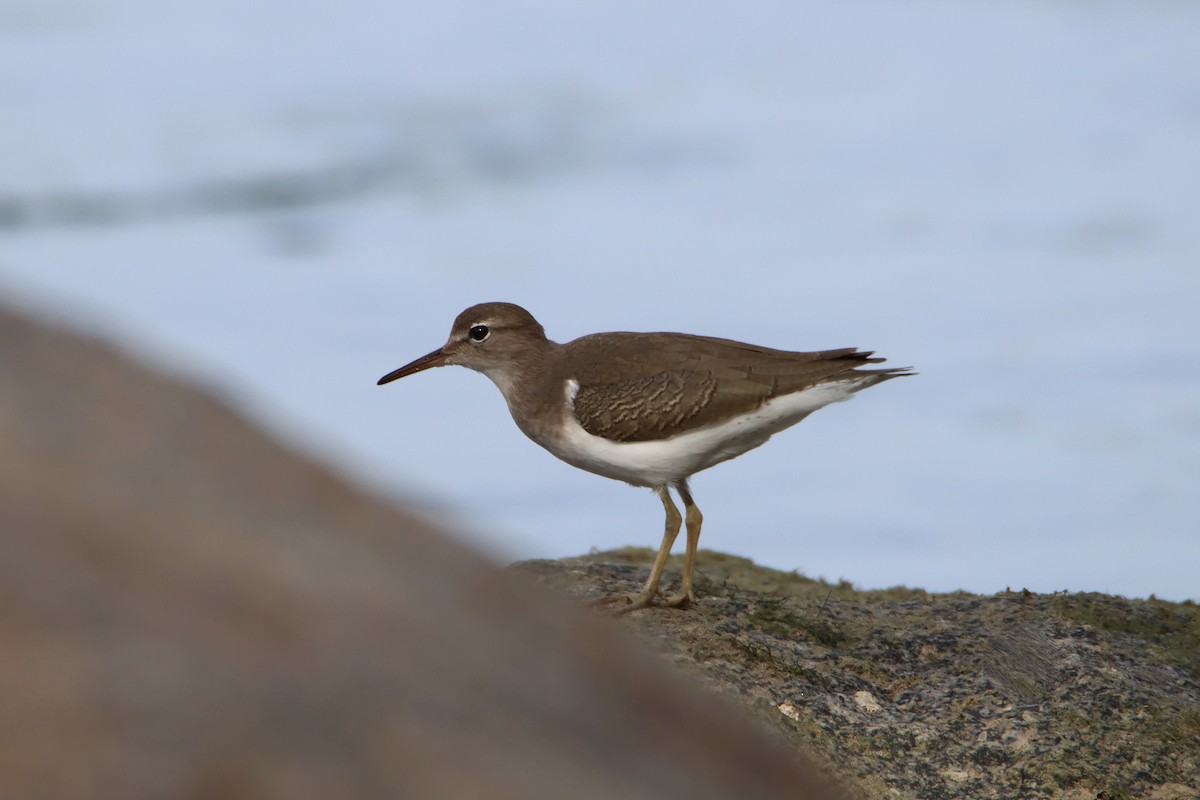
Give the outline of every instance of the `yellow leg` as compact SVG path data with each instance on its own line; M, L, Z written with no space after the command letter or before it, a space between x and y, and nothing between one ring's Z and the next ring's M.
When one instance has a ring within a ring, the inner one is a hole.
M668 487L664 486L655 489L662 501L666 514L665 529L661 545L649 577L641 593L630 598L630 604L622 611L630 611L651 605L658 593L658 586L673 544L680 530L683 520L670 495Z
M673 607L686 607L695 601L694 588L694 571L696 555L703 517L695 503L685 480L675 486L685 504L687 535L687 543L682 580L679 593L666 601Z

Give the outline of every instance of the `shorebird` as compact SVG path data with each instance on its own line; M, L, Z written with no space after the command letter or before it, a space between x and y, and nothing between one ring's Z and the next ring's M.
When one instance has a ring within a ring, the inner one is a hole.
M854 348L807 352L783 351L725 339L678 333L611 332L588 335L562 345L547 339L543 328L529 312L513 303L491 302L470 307L457 316L445 345L378 379L379 386L436 366L461 365L483 373L498 386L518 427L532 440L572 466L657 492L666 512L665 530L657 557L642 591L628 599L628 610L649 606L656 600L665 564L684 521L669 492L673 488L682 500L686 515L687 543L679 592L665 599L669 606L684 607L695 601L694 566L703 517L687 484L692 475L762 445L773 435L828 404L849 399L858 391L893 378L913 374L909 368L861 369L885 360Z

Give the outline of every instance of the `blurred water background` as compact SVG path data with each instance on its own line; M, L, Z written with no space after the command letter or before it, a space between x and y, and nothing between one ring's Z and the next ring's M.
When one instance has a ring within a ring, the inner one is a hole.
M823 411L748 456L696 476L692 486L707 519L703 544L777 567L873 587L903 584L938 590L1092 590L1180 599L1200 597L1200 5L1182 2L759 2L656 7L620 1L414 4L278 0L0 0L0 292L80 326L97 328L159 363L218 387L263 423L379 488L411 499L502 558L555 557L629 544L657 546L662 511L651 494L569 468L524 439L489 381L464 369L440 370L377 389L377 377L441 344L457 311L484 300L524 304L559 342L599 330L684 330L797 350L861 345L922 373Z

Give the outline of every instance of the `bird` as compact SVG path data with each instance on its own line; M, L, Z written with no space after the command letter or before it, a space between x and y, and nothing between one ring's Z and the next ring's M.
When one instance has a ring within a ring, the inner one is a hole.
M587 335L563 344L548 339L542 326L525 308L508 302L486 302L469 307L456 317L445 345L379 378L377 386L435 367L458 364L484 374L498 387L518 428L534 442L574 467L656 492L666 513L663 539L642 591L624 598L627 612L656 604L667 559L682 526L686 525L686 548L679 592L663 596L666 606L683 608L695 603L695 560L703 519L687 482L694 474L752 450L825 405L849 399L859 391L891 379L916 374L911 367L863 368L886 360L856 347L796 353L720 338L672 332L609 332ZM672 488L684 505L684 516L672 500Z

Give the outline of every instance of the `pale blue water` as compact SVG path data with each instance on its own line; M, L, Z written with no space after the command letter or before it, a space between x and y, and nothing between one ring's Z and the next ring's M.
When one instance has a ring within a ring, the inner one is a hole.
M797 349L861 345L922 372L821 412L747 456L697 476L692 484L707 521L702 544L780 567L871 586L1104 591L1175 598L1200 597L1200 48L1200 7L1183 3L759 3L692 7L685 16L629 3L446 4L420 10L384 4L20 0L0 6L0 286L217 386L269 425L372 482L449 517L470 539L506 557L557 556L628 544L657 545L662 511L651 494L569 468L523 439L499 394L481 375L446 368L377 389L378 376L440 345L460 308L494 298L525 304L559 341L601 329L684 330Z

